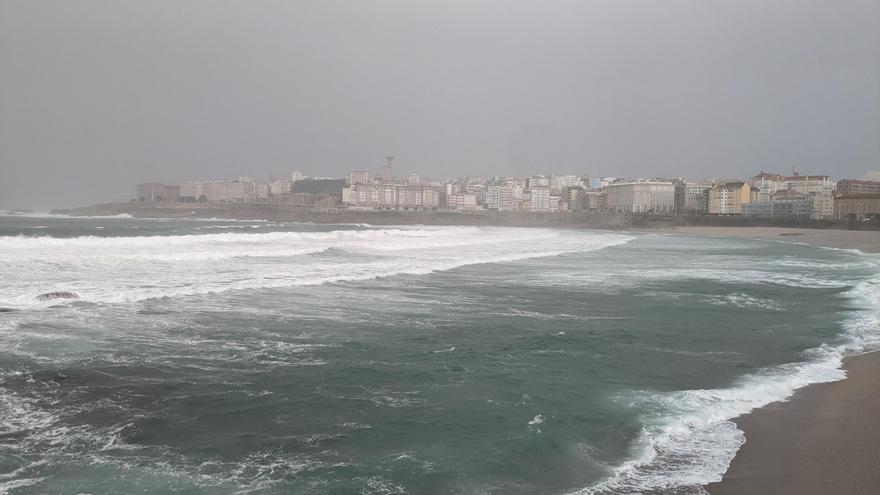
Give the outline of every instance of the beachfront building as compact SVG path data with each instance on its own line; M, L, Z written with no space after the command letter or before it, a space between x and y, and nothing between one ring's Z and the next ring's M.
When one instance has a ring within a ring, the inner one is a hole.
M341 190L341 197L344 203L351 207L358 208L391 209L413 209L417 210L430 209L436 209L440 207L440 187L435 185L414 185L381 182L365 184L357 183Z
M366 184L370 183L369 174L367 171L352 171L349 175L349 185L358 184Z
M714 181L708 180L678 180L674 182L675 186L675 212L678 214L705 214L708 210L708 191L715 185Z
M622 182L610 184L603 188L606 200L605 209L610 212L621 213L674 214L675 204L675 187L672 182L658 181L638 181L634 182Z
M492 210L505 211L509 211L513 210L514 201L513 200L513 185L509 182L504 182L506 183L489 185L486 189L486 208Z
M742 215L742 205L754 202L757 198L758 190L746 182L729 182L716 185L709 190L708 195L708 214L713 215Z
M536 186L529 189L529 210L536 212L545 212L550 211L550 188L547 186Z
M783 175L761 171L758 175L751 177L750 182L752 186L759 189L756 202L763 203L769 203L771 194L781 189L784 181Z
M575 175L552 175L550 179L550 189L552 193L560 193L567 188L580 186L581 182L580 178Z
M854 194L852 195L840 195L835 197L833 202L834 206L834 211L833 218L838 219L854 219L858 220L875 219L880 219L880 194Z
M835 187L835 182L829 179L828 175L801 175L797 172L793 176L785 177L783 184L783 188L792 189L803 194L811 196L813 203L813 209L812 218L817 219L832 218L834 215L834 201L833 194Z
M845 179L837 182L836 193L840 195L869 194L880 194L880 182L875 181L852 179Z
M764 202L755 202L742 205L742 216L760 216L790 218L800 218L807 219L812 217L812 197L791 189L780 189L770 195L770 201Z

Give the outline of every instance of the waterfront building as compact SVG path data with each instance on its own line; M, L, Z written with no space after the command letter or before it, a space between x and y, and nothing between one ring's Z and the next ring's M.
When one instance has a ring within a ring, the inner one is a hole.
M675 212L678 214L706 214L708 211L708 191L715 185L714 181L708 180L679 180L675 182Z
M864 179L869 181L880 182L880 171L868 171L865 176Z
M854 219L858 220L875 219L880 219L880 194L854 194L850 195L840 195L835 197L833 201L834 209L833 218L840 219Z
M529 193L530 194L529 201L529 210L532 211L544 212L550 210L550 188L547 186L537 186L530 188Z
M880 194L880 181L876 181L852 179L845 179L837 182L836 193L840 195L869 194Z
M511 183L507 182L502 184L494 184L487 187L486 192L486 205L487 209L503 211L509 211L513 209L513 187Z
M708 197L708 214L713 215L742 215L742 205L754 202L757 198L758 190L747 182L727 182L725 183L716 185L709 190Z
M475 194L461 192L447 197L447 208L455 210L472 211L479 209L477 198Z
M136 199L140 202L166 202L166 186L162 183L141 183L136 186Z
M349 175L349 185L358 184L366 184L370 182L369 175L368 171L352 171Z
M204 182L200 181L187 181L180 185L180 189L179 193L181 202L202 202L208 200L204 190Z
M758 175L753 176L750 180L751 185L759 189L756 202L770 202L770 195L782 188L784 180L783 175L761 171Z
M764 202L755 202L742 205L742 216L759 216L793 218L810 218L812 215L812 197L791 189L780 189L770 195L770 201Z
M673 214L675 207L675 187L672 182L658 181L637 181L635 182L621 182L609 184L602 189L605 194L605 207L607 211L621 213Z
M340 189L340 199L350 207L361 208L394 209L436 209L440 207L440 186L424 185L409 185L381 182L366 184L353 184L347 188L348 192Z
M835 186L835 182L829 179L828 175L801 175L797 172L793 176L785 177L783 184L783 188L792 189L798 192L812 196L813 208L812 218L817 219L832 218L834 214L833 193Z
M550 181L550 188L552 193L559 193L565 189L571 187L576 187L580 185L580 178L575 175L552 175Z

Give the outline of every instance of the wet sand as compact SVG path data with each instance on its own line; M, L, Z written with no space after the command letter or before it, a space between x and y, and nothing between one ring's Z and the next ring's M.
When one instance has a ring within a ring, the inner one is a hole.
M762 239L806 243L826 247L845 249L856 249L868 253L880 253L880 231L859 231L832 229L808 229L765 227L727 227L685 226L660 229L645 229L658 232L691 235L728 237Z
M880 493L880 351L848 358L845 364L848 376L844 381L810 386L800 390L787 402L775 403L737 419L737 423L746 435L746 443L737 454L721 482L707 485L710 495L776 494L809 495L875 495Z
M870 495L880 494L880 351L847 358L844 364L848 377L842 381L808 386L798 391L787 401L774 403L734 420L746 434L746 442L737 454L722 481L706 486L711 495ZM857 249L866 253L880 253L880 232L752 227L678 227L656 231L676 234L762 239L804 243L843 249Z

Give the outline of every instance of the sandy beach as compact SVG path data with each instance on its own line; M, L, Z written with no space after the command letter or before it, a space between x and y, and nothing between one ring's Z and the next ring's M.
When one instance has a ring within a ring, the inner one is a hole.
M769 227L724 227L702 226L683 226L660 229L645 229L658 232L691 235L727 237L761 239L805 243L819 246L843 249L856 249L868 253L875 253L880 252L880 231L860 231L833 229L808 229Z
M711 495L773 494L810 495L872 495L880 493L880 388L880 351L848 358L845 362L847 377L844 381L813 385L800 390L787 401L775 403L738 418L736 422L746 435L746 443L737 454L722 481L706 486ZM868 253L880 253L880 232L773 228L703 227L679 227L657 231L676 234L763 239L804 243L843 249L856 249Z
M775 403L736 420L747 438L721 482L706 487L711 495L773 494L812 495L874 495L880 492L880 389L880 351L848 358L845 365L848 377L843 381L814 385L800 390L787 402Z

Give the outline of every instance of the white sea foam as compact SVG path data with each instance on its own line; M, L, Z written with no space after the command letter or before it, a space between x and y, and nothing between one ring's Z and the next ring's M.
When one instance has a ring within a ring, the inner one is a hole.
M541 229L512 229L465 227L398 227L372 230L337 230L325 232L217 233L198 235L121 237L88 236L71 238L33 237L0 237L0 278L12 282L0 287L0 306L23 307L46 307L49 303L35 301L35 295L52 291L72 291L79 295L78 301L109 303L133 302L152 298L207 294L227 291L284 287L364 280L400 275L423 275L475 264L507 262L593 250L628 242L631 237L614 234L557 231ZM51 304L70 304L70 301L52 301Z
M798 389L811 384L836 381L846 378L842 365L844 356L880 349L880 274L853 285L846 294L852 302L857 315L845 322L844 342L838 346L824 345L804 352L804 361L769 368L744 376L732 387L723 389L689 390L665 393L645 391L619 398L637 410L655 412L642 418L646 425L635 443L629 460L614 468L612 476L596 484L574 492L579 495L599 495L623 493L681 493L706 494L703 485L721 480L735 454L745 441L745 436L731 420L771 403L786 400ZM877 274L880 263L869 257L869 261L874 267L873 272ZM747 305L753 301L745 299Z

